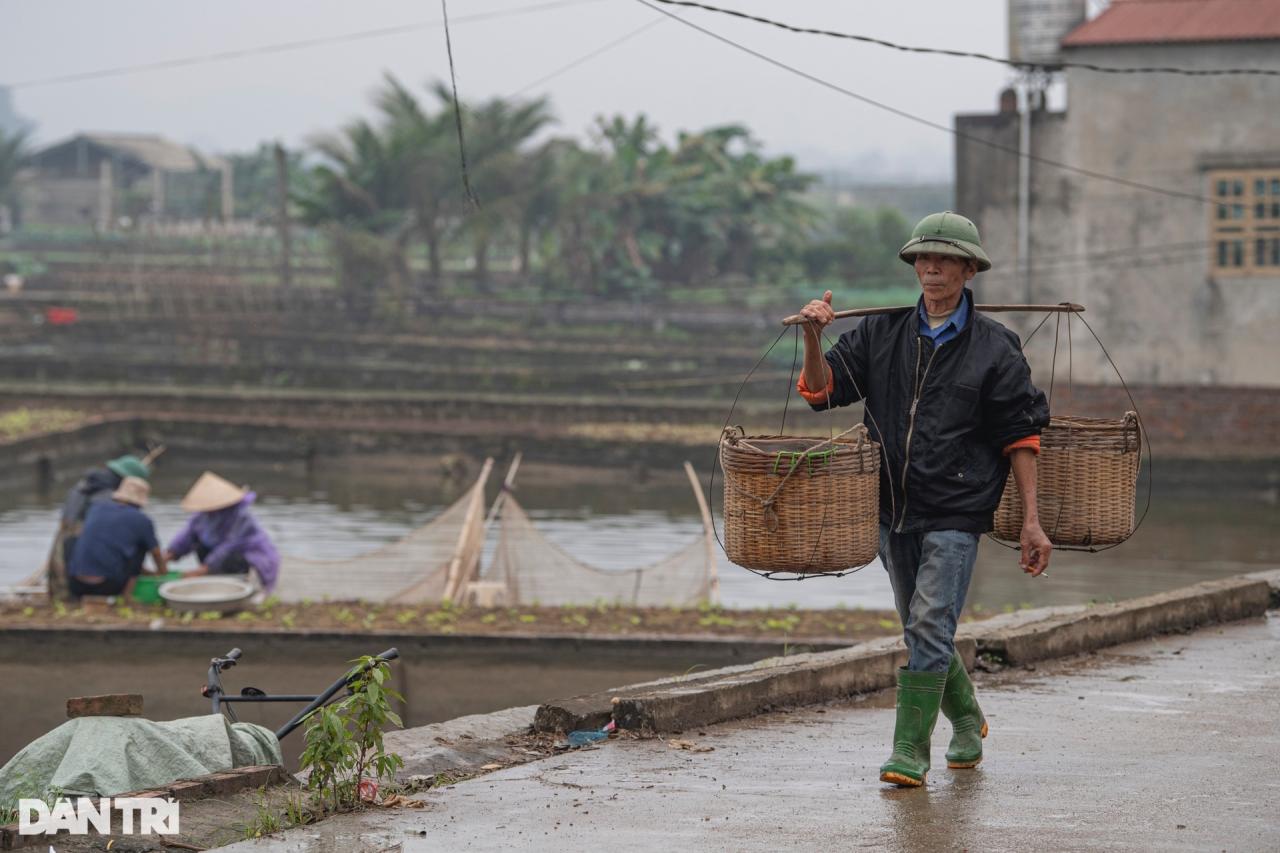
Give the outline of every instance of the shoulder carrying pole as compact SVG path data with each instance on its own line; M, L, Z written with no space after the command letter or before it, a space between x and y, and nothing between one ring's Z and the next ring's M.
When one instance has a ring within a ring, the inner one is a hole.
M1016 312L1039 313L1081 313L1085 311L1084 306L1075 303L1063 302L1064 303L1039 305L1031 304L975 304L976 310L987 313ZM914 311L915 306L895 306L893 307L882 307L847 309L835 312L835 319ZM781 323L785 326L801 325L807 322L802 315L797 314L785 317Z

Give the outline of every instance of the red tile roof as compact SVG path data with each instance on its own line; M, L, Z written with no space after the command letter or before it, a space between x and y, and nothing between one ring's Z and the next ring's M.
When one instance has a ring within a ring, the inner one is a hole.
M1116 0L1106 11L1072 31L1061 41L1064 47L1172 42L1207 42L1280 39L1280 0Z

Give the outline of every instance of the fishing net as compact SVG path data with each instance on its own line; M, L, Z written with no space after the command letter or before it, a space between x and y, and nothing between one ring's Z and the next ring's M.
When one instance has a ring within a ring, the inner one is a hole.
M499 516L500 534L493 557L481 580L505 585L505 603L513 605L538 603L544 605L589 604L599 602L632 606L688 606L710 600L714 570L714 554L704 535L670 556L645 567L616 570L601 569L578 561L543 536L513 497L507 494Z
M457 561L453 574L467 576L474 567L465 564L478 558L484 531L483 512L476 512L476 505L483 505L485 479L483 475L461 498L432 520L395 542L354 558L338 560L313 560L287 556L282 559L279 582L274 594L285 601L328 600L396 601L406 603L438 602L447 596L450 577L450 563Z

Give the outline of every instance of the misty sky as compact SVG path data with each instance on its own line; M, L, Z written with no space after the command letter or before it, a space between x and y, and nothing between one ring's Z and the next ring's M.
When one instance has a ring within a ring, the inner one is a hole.
M200 4L155 0L0 0L0 84L11 84L16 111L37 123L37 142L50 142L83 130L158 133L214 153L247 149L268 138L295 145L371 111L369 97L387 71L416 88L432 78L448 78L444 36L439 28L179 68L56 85L19 85L42 78L419 22L439 21L438 2L319 0L227 0ZM828 91L668 20L531 91L551 96L560 134L584 135L596 115L646 112L669 138L674 131L736 121L749 125L770 151L795 153L807 167L856 166L882 177L950 178L952 138ZM905 54L869 45L790 33L695 10L676 8L677 13L736 41L854 91L950 126L954 112L990 112L1011 71L979 61ZM632 0L588 0L574 5L453 26L453 44L460 94L464 101L510 94L585 54L662 16ZM968 49L1006 56L1004 0L898 0L894 2L799 0L783 3L756 0L711 2L803 25L855 32L913 44ZM543 5L547 0L451 0L450 18Z

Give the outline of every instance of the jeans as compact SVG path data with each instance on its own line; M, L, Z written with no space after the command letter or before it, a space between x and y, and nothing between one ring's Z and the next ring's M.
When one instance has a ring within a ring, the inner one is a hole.
M904 637L909 655L908 669L914 671L947 672L954 650L954 635L969 586L976 557L979 538L977 534L951 530L916 533L895 533L883 524L880 528L880 557L889 575L898 612L904 628Z

